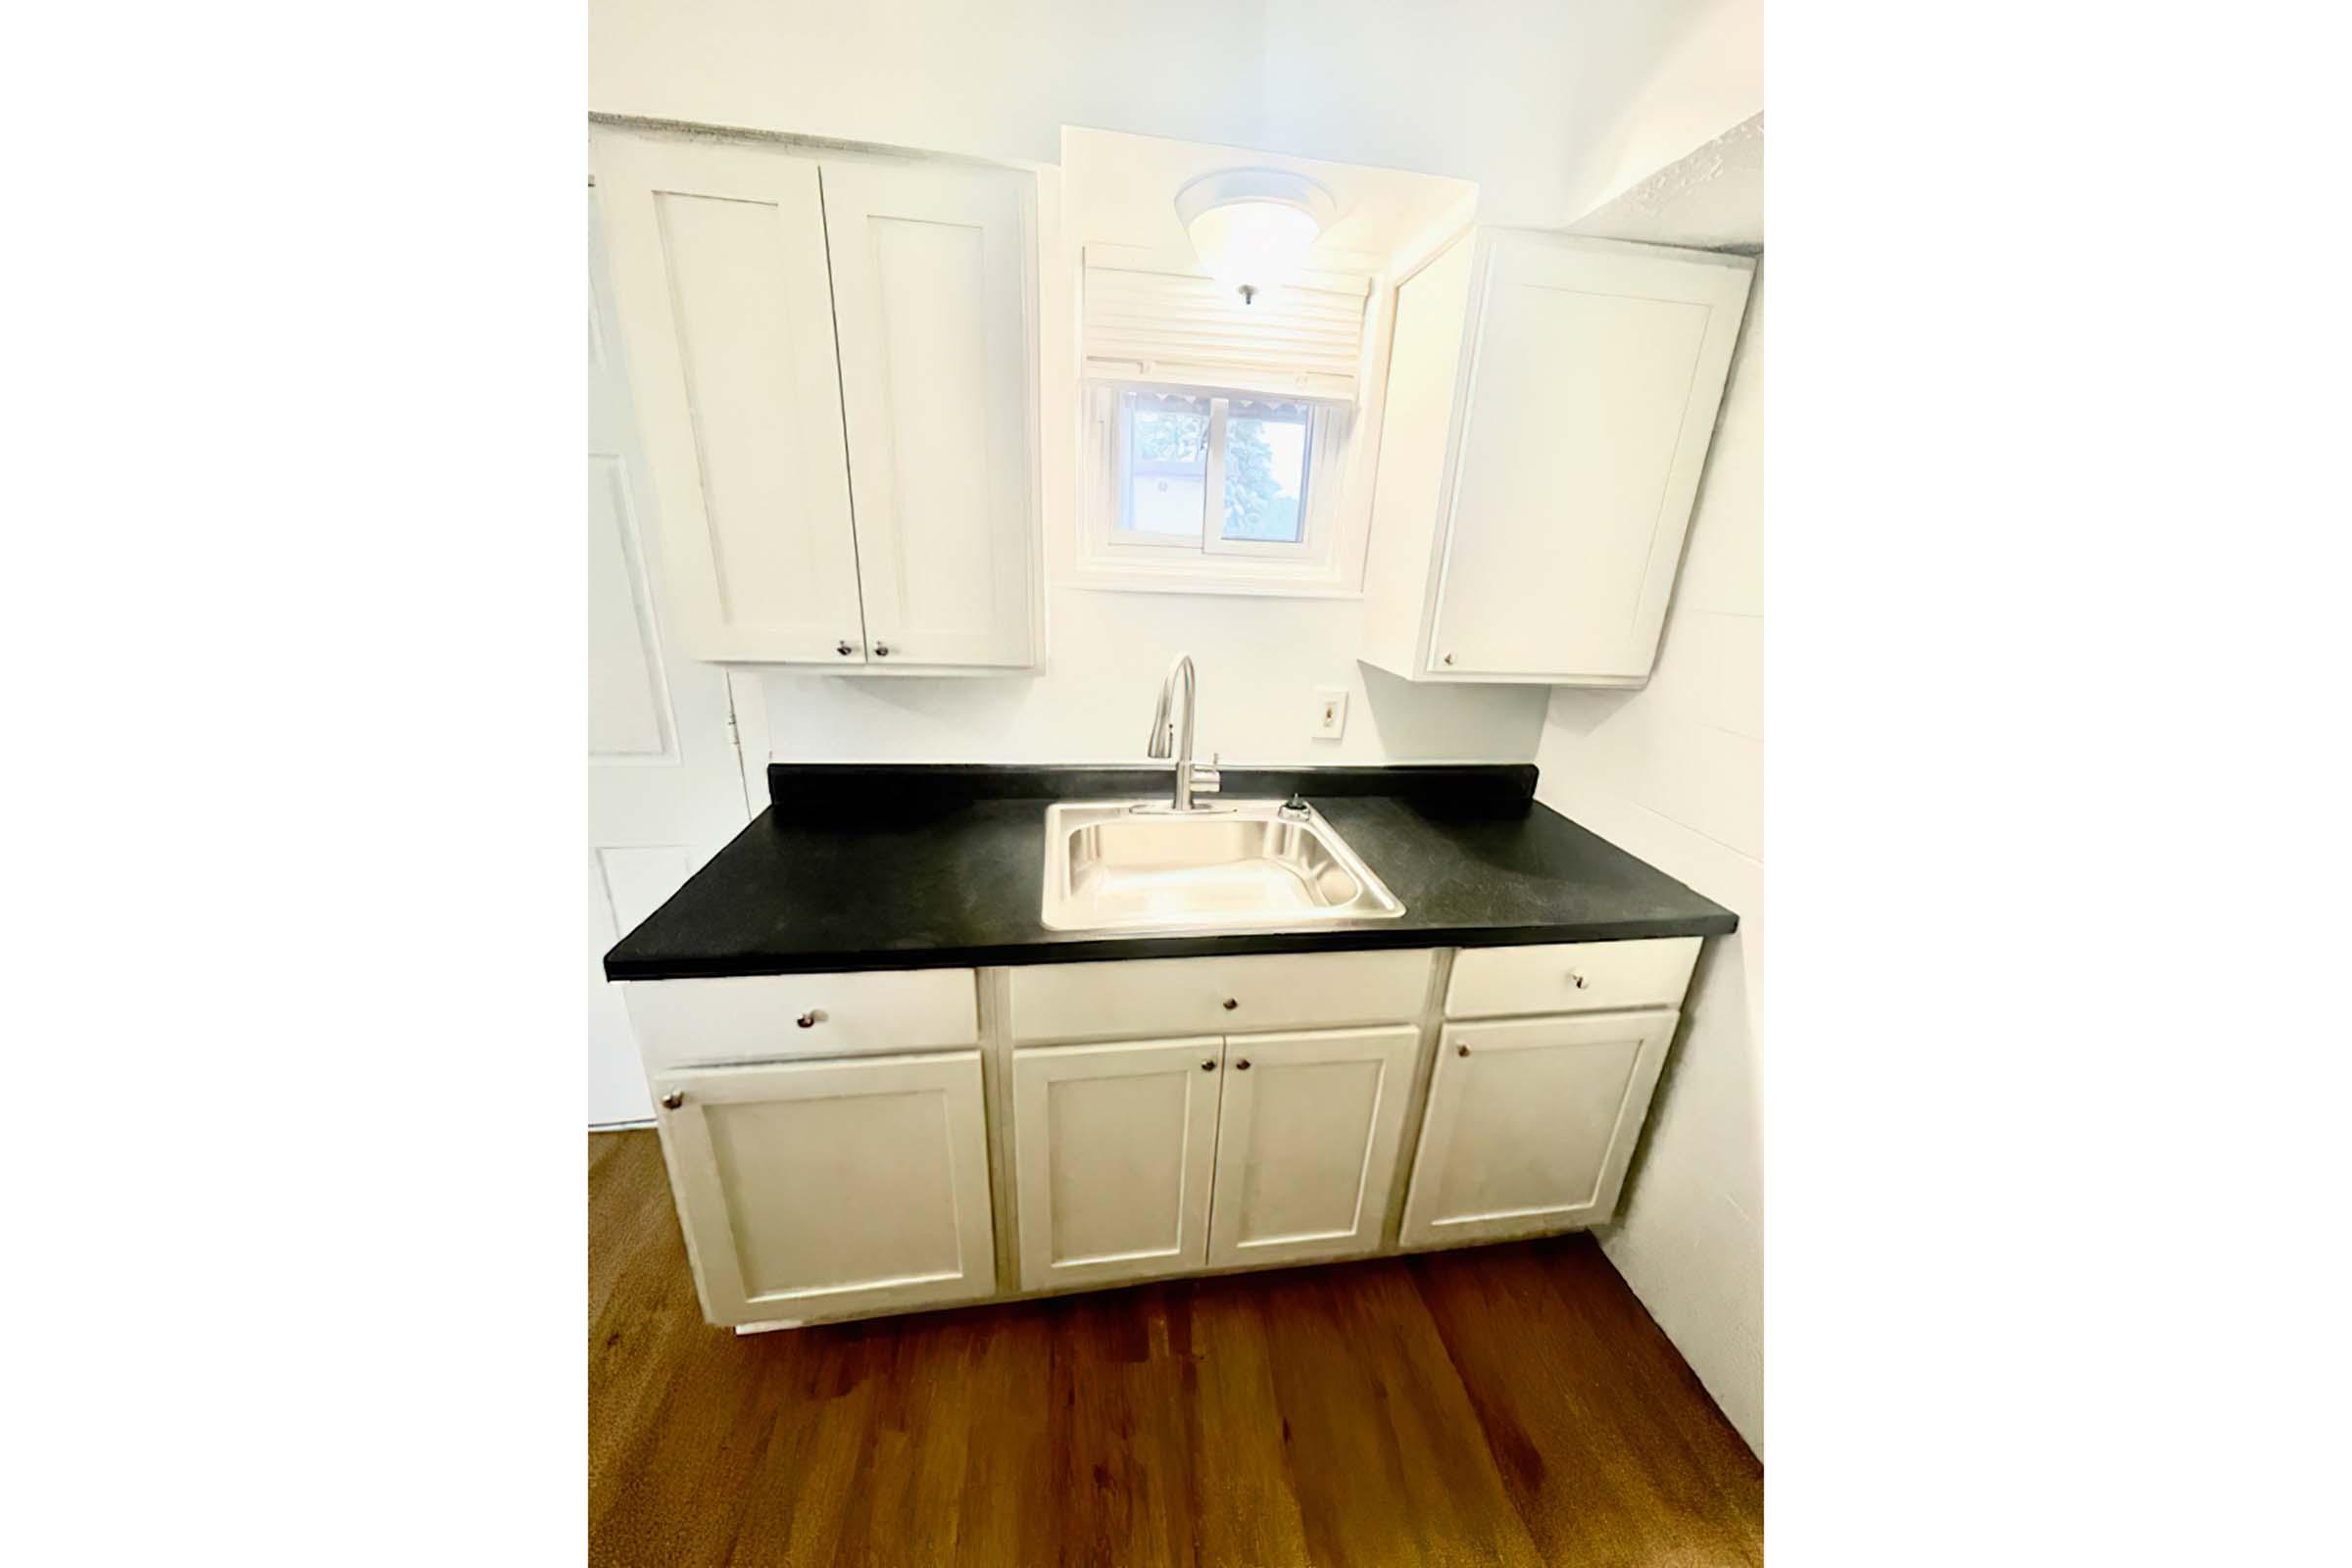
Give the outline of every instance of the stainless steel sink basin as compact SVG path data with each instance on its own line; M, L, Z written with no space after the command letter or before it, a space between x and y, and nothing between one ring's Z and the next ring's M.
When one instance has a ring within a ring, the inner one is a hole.
M1400 916L1404 906L1312 807L1291 808L1269 800L1225 802L1210 810L1180 815L1168 813L1165 801L1064 802L1048 808L1043 923L1054 930L1158 931L1298 926Z

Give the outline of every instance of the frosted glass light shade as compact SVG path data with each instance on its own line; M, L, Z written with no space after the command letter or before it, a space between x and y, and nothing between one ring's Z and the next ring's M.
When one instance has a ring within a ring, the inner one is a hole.
M1188 183L1178 194L1176 205L1196 253L1210 275L1226 288L1254 291L1281 285L1299 271L1336 206L1328 192L1304 176L1274 170L1240 170L1204 175Z

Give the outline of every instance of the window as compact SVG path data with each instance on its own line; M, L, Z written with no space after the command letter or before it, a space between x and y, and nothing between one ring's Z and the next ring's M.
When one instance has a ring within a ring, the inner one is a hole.
M1150 583L1169 577L1168 586L1201 587L1205 578L1238 582L1250 591L1341 592L1336 494L1342 487L1350 409L1246 392L1098 385L1091 392L1099 457L1086 511L1095 516L1087 568Z
M1080 368L1082 425L1074 584L1103 589L1349 597L1360 591L1369 521L1369 453L1356 441L1371 294L1368 275L1309 272L1248 303L1193 270L1197 259L1089 241L1084 250Z
M1312 411L1304 404L1237 396L1228 397L1125 389L1118 394L1115 436L1119 455L1114 543L1216 552L1299 554L1308 546Z

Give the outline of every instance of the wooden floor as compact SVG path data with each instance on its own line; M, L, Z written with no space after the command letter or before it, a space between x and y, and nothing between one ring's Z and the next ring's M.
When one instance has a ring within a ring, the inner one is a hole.
M652 1131L590 1136L589 1495L592 1563L668 1568L714 1564L1724 1564L1761 1561L1761 1469L1602 1255L1586 1237L1167 1285L738 1338L702 1322Z

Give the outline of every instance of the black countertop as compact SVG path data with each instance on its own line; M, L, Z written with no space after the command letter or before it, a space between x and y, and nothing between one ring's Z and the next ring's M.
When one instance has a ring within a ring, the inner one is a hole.
M771 806L605 956L608 978L628 980L1381 948L1455 947L1724 934L1737 929L1738 916L1533 800L1533 765L1224 770L1224 795L1239 800L1304 794L1406 907L1401 917L1297 930L1128 936L1048 930L1041 921L1045 808L1053 801L1164 796L1168 769L770 765Z

